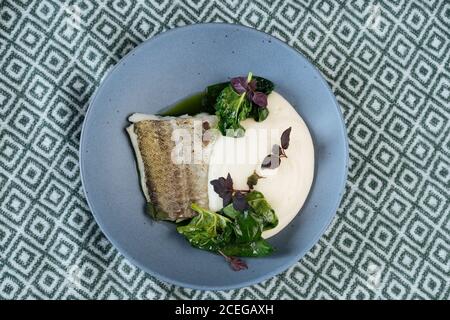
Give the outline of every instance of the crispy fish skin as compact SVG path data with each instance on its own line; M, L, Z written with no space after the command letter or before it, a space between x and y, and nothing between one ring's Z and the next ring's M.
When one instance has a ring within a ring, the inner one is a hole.
M195 162L193 158L189 161L182 163L174 162L172 153L176 145L174 137L174 130L182 129L194 141L202 141L203 137L202 123L208 122L207 126L212 127L215 117L208 116L202 119L198 117L155 117L136 122L127 129L131 138L133 133L138 150L134 145L137 158L141 158L140 173L143 177L142 187L147 199L157 211L156 219L176 221L192 217L196 214L189 206L194 202L203 207L208 207L208 161L199 161ZM211 149L208 144L203 143L203 151L207 160ZM194 125L200 123L200 130L195 130Z

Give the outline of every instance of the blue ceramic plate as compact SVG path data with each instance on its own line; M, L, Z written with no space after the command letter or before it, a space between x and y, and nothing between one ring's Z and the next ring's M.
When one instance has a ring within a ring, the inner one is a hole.
M305 255L319 239L333 218L340 202L346 179L348 156L346 131L340 109L331 91L319 72L306 58L282 42L266 34L242 26L222 24L201 24L176 29L166 32L143 43L121 60L104 80L93 98L86 115L81 136L80 155L81 176L87 200L96 220L107 237L122 254L135 264L152 275L171 283L192 288L216 290L236 288L257 283L276 275L295 263ZM249 71L274 81L277 90L296 108L309 127L315 147L316 171L313 185L308 198L300 213L284 230L269 240L278 250L271 257L246 259L250 269L238 272L232 271L227 263L218 255L192 248L184 238L177 233L173 224L164 222L154 223L144 212L145 201L141 191L133 152L124 128L128 125L127 116L135 112L152 114L194 93L201 91L208 85L226 80L229 76L244 75Z

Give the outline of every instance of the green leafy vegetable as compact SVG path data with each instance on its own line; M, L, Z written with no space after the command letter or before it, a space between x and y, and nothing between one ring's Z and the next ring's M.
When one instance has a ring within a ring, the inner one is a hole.
M263 108L259 107L257 108L253 107L252 110L251 115L255 121L260 122L264 121L268 116L269 115L269 111L267 108Z
M218 118L218 125L219 129L223 135L230 135L234 137L239 137L244 135L244 128L240 125L240 121L245 120L249 115L251 111L251 104L245 97L245 93L241 94L236 93L230 85L222 91L217 100L215 107Z
M240 211L239 211L234 208L232 203L222 208L222 213L226 216L233 220L237 218L237 216L241 214Z
M223 90L230 85L230 82L223 82L208 86L205 91L203 96L202 105L202 112L206 112L211 114L215 113L214 105L216 104L218 98ZM274 88L274 83L271 81L262 77L256 76L252 76L255 86L254 91L263 93L268 96L273 90ZM267 108L259 108L252 102L252 116L256 121L260 122L266 119L269 113ZM243 92L237 92L239 94Z
M262 238L256 241L245 243L235 243L228 245L221 250L225 255L230 256L253 257L260 257L269 255L275 250L266 240L262 239Z
M187 225L181 225L177 227L177 231L181 234L185 236L192 246L202 249L212 251L216 251L231 241L232 230L231 221L226 217L202 208L196 204L192 204L191 208L198 213Z
M250 117L259 122L264 121L268 116L269 112L267 108L267 95L272 92L274 85L271 81L261 77L254 77L250 72L247 77L240 77L232 78L229 85L225 87L217 98L215 106L216 114L219 118L219 128L223 135L229 135L236 137L241 137L244 133L244 128L240 125L240 121L244 120ZM221 83L209 89L211 93L209 98L210 102L224 84ZM227 130L232 130L227 133Z
M279 223L274 211L268 203L261 192L250 190L233 190L233 181L229 173L226 178L222 177L211 181L215 191L226 201L223 208L217 213L200 207L194 203L190 207L199 214L187 222L178 223L177 231L186 237L192 246L221 254L235 271L247 269L246 263L235 256L257 257L271 254L274 250L272 246L262 238L262 232L276 226ZM261 178L254 173L256 180Z
M253 212L249 211L244 211L236 217L233 226L236 237L236 243L243 243L252 242L257 240L261 238L261 236L263 229L263 223Z
M262 219L263 226L263 230L272 229L278 225L278 219L275 212L264 197L262 193L258 191L250 191L246 196L247 202L251 209L254 213L256 217Z
M256 89L255 91L261 92L267 95L268 95L273 91L274 87L274 83L271 81L262 77L256 76L254 76L253 79L256 80Z
M208 86L205 91L202 103L204 112L210 113L211 114L215 114L215 110L214 105L215 105L218 98L221 93L229 84L229 82L221 82L223 83L219 83L212 85Z

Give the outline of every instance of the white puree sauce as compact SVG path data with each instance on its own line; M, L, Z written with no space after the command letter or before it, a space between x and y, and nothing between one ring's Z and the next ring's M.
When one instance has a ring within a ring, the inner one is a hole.
M214 144L209 165L209 181L222 177L230 173L233 180L235 189L248 189L247 179L256 169L258 174L266 177L259 180L255 188L263 194L278 216L279 223L276 228L263 232L263 237L267 238L273 236L287 226L300 210L306 199L312 183L314 174L314 152L312 140L308 129L305 123L289 102L276 92L272 92L268 97L269 116L263 122L257 122L252 119L248 119L240 123L246 130L244 138L236 138L220 136ZM286 152L288 158L282 158L280 166L276 169L268 169L260 170L262 161L271 151L273 144L280 144L280 138L283 131L289 127L292 127L289 146ZM208 187L209 205L210 209L216 211L222 209L222 200L214 191L210 183Z

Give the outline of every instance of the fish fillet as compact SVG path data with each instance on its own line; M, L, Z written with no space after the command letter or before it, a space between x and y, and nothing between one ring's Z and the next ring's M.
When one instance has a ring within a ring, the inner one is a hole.
M137 164L140 176L142 190L147 201L150 205L151 213L155 219L177 221L192 217L196 214L189 206L194 202L203 207L208 207L208 165L213 141L204 138L208 128L214 127L217 122L217 117L205 114L200 114L195 116L163 117L152 115L134 114L128 118L132 124L126 129L130 137L136 156ZM201 149L201 154L193 152L192 146L199 146L200 143ZM184 139L183 144L179 142Z

